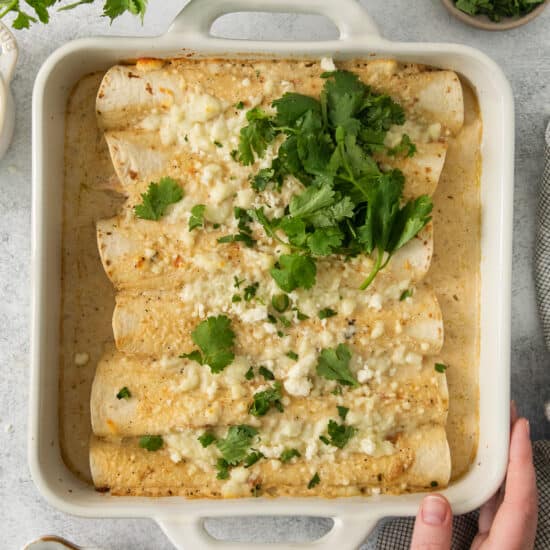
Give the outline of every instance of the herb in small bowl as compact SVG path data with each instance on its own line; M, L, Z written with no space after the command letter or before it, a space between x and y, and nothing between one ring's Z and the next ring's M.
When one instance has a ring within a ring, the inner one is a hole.
M548 3L548 0L442 0L447 9L460 20L473 26L486 30L506 30L518 27L530 21L539 15Z

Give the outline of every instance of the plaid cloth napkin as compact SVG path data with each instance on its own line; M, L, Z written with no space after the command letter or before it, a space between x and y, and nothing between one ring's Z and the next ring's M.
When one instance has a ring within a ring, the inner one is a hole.
M537 474L537 483L539 495L539 512L537 534L535 545L535 550L548 550L550 546L550 441L536 441L534 445L534 462ZM394 550L409 549L414 523L414 518L397 518L385 520L379 524L371 536L362 548L366 550ZM468 514L455 517L453 526L452 549L457 550L469 549L477 531L478 510ZM550 179L547 179L548 184L550 188Z
M535 278L539 312L547 347L550 349L550 123L546 129L545 138L545 165L540 190L538 218L538 231L535 254Z

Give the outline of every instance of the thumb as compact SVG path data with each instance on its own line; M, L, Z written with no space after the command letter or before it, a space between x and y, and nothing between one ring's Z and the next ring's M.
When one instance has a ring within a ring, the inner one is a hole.
M438 550L449 550L451 546L452 522L452 514L450 506L447 500L441 495L428 495L423 500L415 521L414 529L411 546L411 550L419 550L423 549Z

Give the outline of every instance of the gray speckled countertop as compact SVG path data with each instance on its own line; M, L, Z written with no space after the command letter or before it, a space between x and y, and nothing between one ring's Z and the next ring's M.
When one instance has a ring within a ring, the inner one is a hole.
M41 498L30 477L26 459L29 333L29 288L31 173L31 97L34 78L45 58L59 46L73 38L103 34L152 35L161 33L184 4L184 0L151 0L144 26L131 17L123 17L110 27L107 20L98 17L99 6L83 6L77 12L57 14L49 27L35 27L17 34L21 52L13 87L17 105L17 124L13 145L0 164L0 356L2 381L0 387L0 515L3 524L0 547L14 550L37 536L48 533L60 534L82 545L102 546L106 549L169 549L171 545L153 522L142 520L95 520L74 518L56 511ZM466 26L451 17L438 0L362 0L384 35L394 40L460 42L479 48L499 63L512 83L516 101L516 182L515 187L512 349L512 391L521 412L530 418L534 438L550 438L550 423L544 414L544 404L550 400L550 356L545 347L537 315L532 269L538 184L542 170L544 128L550 117L550 9L528 26L504 33L486 33ZM216 23L215 30L228 36L281 39L301 38L324 39L336 37L336 30L322 18L248 14L226 17ZM315 539L328 529L329 520L300 518L213 521L209 528L216 537L247 538L257 541Z

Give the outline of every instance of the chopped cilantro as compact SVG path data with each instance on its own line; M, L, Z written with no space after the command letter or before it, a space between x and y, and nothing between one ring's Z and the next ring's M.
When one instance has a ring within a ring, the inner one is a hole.
M244 281L245 283L245 279L240 280L237 276L234 276L234 287L236 288L240 288L240 286Z
M438 482L436 481L431 481L430 486L434 488L437 487L438 487Z
M339 448L343 448L347 443L355 434L358 429L352 426L348 426L343 424L338 424L335 420L330 420L328 424L328 429L329 439L328 443L324 440L325 443L330 444Z
M275 379L273 372L268 369L264 366L260 366L259 369L259 374L266 380L270 380L270 381Z
M238 223L239 233L218 238L217 242L222 243L243 242L248 247L253 247L255 242L252 236L252 231L249 225L252 221L252 219L245 209L238 207L234 207L234 216Z
M240 101L236 103L235 106L236 109L241 110L244 108L244 104L243 101Z
M287 294L279 294L273 295L271 302L273 307L276 311L280 313L284 313L288 308L290 304L290 300Z
M290 351L286 353L287 357L288 357L293 360L297 361L299 357L298 354L293 351Z
M318 375L330 380L335 380L341 384L355 387L360 386L349 368L349 364L351 357L351 352L348 346L344 344L340 344L335 348L331 348L323 349L320 353L316 370Z
M164 215L168 206L178 202L183 198L183 190L175 180L169 177L164 177L160 179L159 183L151 182L146 193L141 194L142 204L136 205L134 208L135 213L138 218L157 221Z
M247 380L251 380L255 377L253 368L251 365L245 374L245 379Z
M280 330L279 331L278 329L277 334L280 338L284 337L284 333Z
M309 319L309 316L308 316L300 311L301 310L296 309L296 314L297 318L299 321L303 321Z
M229 478L229 473L230 465L225 459L221 458L219 458L217 462L216 467L218 471L217 475L217 479L224 480Z
M127 399L131 398L131 393L129 389L125 386L124 387L120 389L116 396L118 400L123 399Z
M213 142L216 147L221 148L223 147L223 144L222 143L218 141L215 141Z
M201 444L203 448L206 448L216 440L216 436L211 432L207 431L205 431L202 435L198 437L198 440Z
M271 314L268 314L266 320L268 322L272 324L276 324L277 322L277 321L276 317Z
M325 445L330 445L330 440L324 435L320 435L319 438Z
M256 296L257 291L259 287L259 283L257 282L245 287L244 292L244 297L245 301L249 302L250 301Z
M472 16L481 15L487 15L493 22L498 22L504 17L520 17L530 12L538 5L542 4L544 0L455 0L456 7L460 10Z
M340 417L344 422L349 411L349 408L342 406L337 406L337 409L339 417Z
M296 449L292 448L293 449L285 449L281 454L279 458L280 461L284 463L289 462L292 458L297 457L297 458L301 457L301 456L300 452Z
M319 319L323 320L337 315L337 312L330 308L324 308L319 311L318 314Z
M245 457L243 462L245 468L249 468L250 467L257 462L262 458L264 458L264 455L259 451L252 451Z
M285 327L287 328L291 326L291 321L284 316L282 315L278 317L279 322Z
M237 149L233 149L232 151L231 149L230 156L231 156L233 160L237 161L238 159L238 151Z
M405 292L404 290L400 296L400 301L403 301L410 297L412 297L413 293L414 292L410 289L406 289Z
M232 303L237 303L242 301L242 299L240 295L238 294L234 294L232 297Z
M231 426L228 430L226 438L220 439L216 442L216 446L221 453L224 461L229 465L235 465L244 460L255 436L259 432L254 428L247 425L240 425L236 426Z
M249 413L255 416L264 416L269 411L272 406L276 408L279 412L283 411L281 388L281 384L277 380L271 388L256 393L253 398L253 402L249 409Z
M191 210L191 215L189 219L189 232L196 228L204 226L204 213L207 205L199 204L194 206Z
M320 483L320 478L318 473L314 473L316 474L312 477L307 486L308 489L312 489L317 485Z
M148 451L153 452L158 450L162 448L164 443L162 436L158 435L145 435L140 438L139 443L139 447L147 450Z
M228 365L233 361L234 357L233 347L235 335L231 328L229 318L223 315L220 315L216 317L212 316L201 322L192 333L192 340L199 347L201 351L196 350L188 354L182 354L180 358L188 358L196 361L200 364L210 366L212 373L219 373Z
M440 373L445 373L448 367L447 365L440 363L435 363L435 370Z

